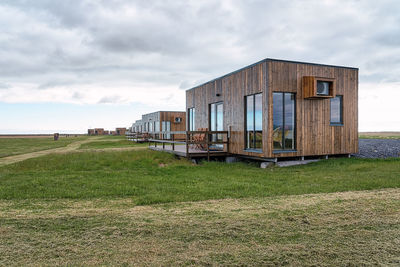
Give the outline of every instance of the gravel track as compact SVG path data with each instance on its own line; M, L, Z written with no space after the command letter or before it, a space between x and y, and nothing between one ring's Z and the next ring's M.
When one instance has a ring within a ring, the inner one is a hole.
M359 153L354 155L355 157L364 158L381 158L396 157L400 157L400 139L359 139Z

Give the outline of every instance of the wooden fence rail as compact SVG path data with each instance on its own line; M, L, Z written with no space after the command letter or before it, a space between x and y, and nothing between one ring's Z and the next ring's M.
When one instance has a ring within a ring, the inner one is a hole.
M166 144L170 144L172 148L172 151L175 151L176 145L185 145L186 157L190 157L190 148L194 146L194 150L201 151L206 151L207 155L207 159L210 160L210 152L215 151L223 151L229 154L230 131L218 131L200 130L195 131L183 131L165 132L161 131L159 132L137 133L128 133L127 138L128 140L132 140L140 138L145 139L149 142L149 147L153 142L155 147L157 147L157 144L161 144L164 150Z

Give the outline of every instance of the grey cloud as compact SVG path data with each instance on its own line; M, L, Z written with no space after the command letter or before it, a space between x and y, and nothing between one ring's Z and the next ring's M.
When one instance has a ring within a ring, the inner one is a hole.
M122 98L122 97L115 95L111 95L113 96L106 96L101 98L98 102L98 104L116 104L124 102Z
M72 96L73 99L79 100L84 98L84 95L82 93L75 91Z
M152 1L94 0L71 1L39 0L32 1L12 0L0 2L0 74L5 83L19 82L37 84L37 89L69 85L73 96L73 86L104 84L134 84L173 85L177 88L186 89L266 57L306 61L360 67L360 81L376 82L399 81L400 60L397 56L400 43L400 1L319 1L315 0L305 1L170 1L156 0ZM120 101L119 97L104 95L98 103L114 103Z

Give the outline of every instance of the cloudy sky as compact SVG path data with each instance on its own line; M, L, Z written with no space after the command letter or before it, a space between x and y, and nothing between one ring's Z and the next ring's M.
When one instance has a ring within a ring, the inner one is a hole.
M0 133L53 132L85 132L88 127L113 128L119 126L128 126L143 113L159 110L185 110L185 89L232 71L267 57L356 67L360 68L359 103L359 127L361 131L381 131L400 130L400 0L335 1L331 0L289 1L182 0L141 1L103 0L0 0Z

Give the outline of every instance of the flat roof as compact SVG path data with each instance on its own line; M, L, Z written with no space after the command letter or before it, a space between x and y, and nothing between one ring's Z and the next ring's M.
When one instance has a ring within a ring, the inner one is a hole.
M358 68L337 65L333 65L316 63L304 62L298 61L286 60L270 58L266 58L257 62L246 66L239 69L226 74L219 77L206 82L186 90L187 91L200 87L207 84L239 72L245 69L250 68L261 63L270 61L285 62L287 63L304 64L319 66L328 67L342 68L358 70Z

